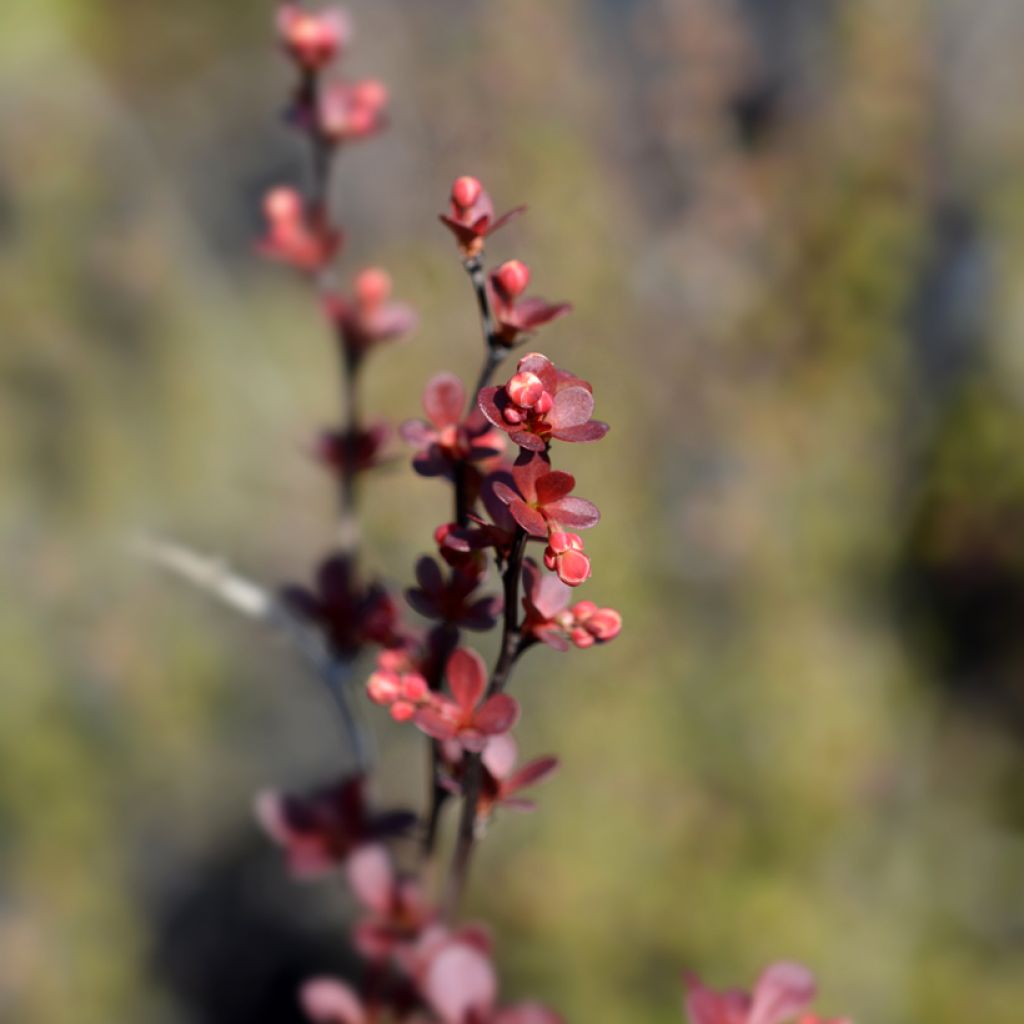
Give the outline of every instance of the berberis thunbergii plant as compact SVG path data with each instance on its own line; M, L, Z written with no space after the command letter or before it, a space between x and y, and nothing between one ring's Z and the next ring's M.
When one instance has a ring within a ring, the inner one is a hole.
M338 350L344 405L340 422L321 433L316 454L337 483L340 528L336 549L324 557L311 584L287 586L265 603L256 588L216 572L175 546L152 544L152 554L235 603L286 625L328 683L344 718L351 773L304 794L260 793L256 816L298 879L344 876L363 914L352 927L352 942L367 964L359 979L311 978L297 994L310 1020L322 1024L366 1024L383 1021L453 1024L556 1024L563 1018L533 1001L502 1004L489 928L461 919L460 906L476 846L496 811L534 806L522 793L552 776L558 759L544 755L521 765L513 732L524 708L510 690L514 672L538 643L563 651L595 647L616 639L623 625L619 612L574 594L591 577L591 562L578 531L596 526L601 515L593 503L575 495L576 479L560 466L575 444L603 441L610 428L595 418L592 385L534 349L539 329L570 312L570 305L529 296L530 271L519 259L486 270L486 242L525 207L499 215L482 182L467 174L456 178L439 220L450 231L479 309L483 336L481 363L470 390L454 373L440 372L427 382L422 400L425 419L410 419L399 428L418 474L435 479L451 493L451 521L423 526L434 550L420 558L404 602L430 625L409 622L397 597L366 575L359 527L361 479L381 463L391 434L386 424L361 418L360 384L374 348L401 339L417 322L412 309L391 299L391 277L379 267L361 269L342 287L337 268L345 240L328 202L332 168L345 147L378 134L387 124L388 90L377 80L352 81L333 72L350 39L347 13L286 3L277 13L278 40L298 71L286 118L308 141L312 184L306 194L285 184L265 196L266 233L258 249L297 273L321 308ZM428 753L425 806L420 813L371 807L369 748L352 708L354 686L398 721L422 732ZM751 993L711 991L688 977L685 1004L691 1024L828 1024L805 1011L815 996L813 977L799 964L778 963L765 970ZM468 643L467 633L500 630L496 660L490 667ZM450 850L444 850L442 820L449 811L457 818ZM395 847L412 840L418 853L399 860ZM358 671L372 651L376 665Z

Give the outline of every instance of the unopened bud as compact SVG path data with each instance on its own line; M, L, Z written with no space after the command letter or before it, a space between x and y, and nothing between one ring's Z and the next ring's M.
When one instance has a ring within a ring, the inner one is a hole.
M521 295L526 289L529 283L530 275L528 267L522 262L518 260L509 260L502 264L497 270L494 275L496 285L506 298L513 299Z
M381 268L372 267L364 270L356 277L354 284L354 291L359 304L365 307L375 307L388 298L392 289L392 282L389 274Z
M532 408L543 398L545 391L543 383L539 377L530 371L516 373L506 385L506 392L511 401L523 408Z
M476 203L483 189L481 183L476 178L469 176L463 176L456 179L451 190L451 199L456 206L462 209L468 209Z

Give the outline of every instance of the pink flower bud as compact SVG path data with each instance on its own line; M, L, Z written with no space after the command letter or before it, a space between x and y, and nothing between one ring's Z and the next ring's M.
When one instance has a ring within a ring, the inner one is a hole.
M274 223L279 223L299 218L303 212L303 201L299 193L293 188L282 186L269 190L264 198L264 210L268 220Z
M412 703L400 700L395 702L390 709L391 717L397 722L405 722L410 720L416 715L416 706Z
M482 185L476 178L469 176L463 176L456 179L452 185L451 194L452 201L459 209L468 209L476 202L482 191Z
M549 570L554 571L563 582L572 587L578 586L591 576L591 565L589 557L584 553L582 541L578 535L559 531L552 531L549 537L548 545L544 553L544 563Z
M529 284L530 274L528 267L522 262L518 260L509 260L502 264L492 276L495 284L508 302L523 294Z
M519 425L524 421L525 417L522 411L515 407L509 407L503 410L502 415L503 419L510 425Z
M357 300L362 307L373 308L378 306L388 298L391 293L392 285L390 275L381 268L372 267L364 270L356 277L354 284L354 290Z
M417 673L407 673L401 677L401 693L404 700L417 704L425 700L429 692L429 687L425 679Z
M541 400L545 393L544 385L540 378L532 372L518 372L511 378L506 386L506 391L512 402L523 408L532 408Z
M534 406L534 411L540 415L545 415L552 409L554 401L553 397L549 392L545 391L536 402Z
M370 698L373 702L384 706L392 704L399 697L401 690L399 677L389 671L377 671L372 674L367 681L367 691Z
M573 606L571 612L575 624L569 629L571 641L579 647L588 647L596 642L601 643L612 640L621 632L622 618L619 612L610 608L600 608L591 601L582 601Z
M318 13L307 12L296 4L287 4L282 7L278 16L278 30L284 47L301 67L310 72L318 71L331 61L347 41L350 33L349 24L343 12L336 10L329 10Z
M551 532L549 536L548 547L555 554L563 554L569 551L574 550L583 551L583 543L580 537L576 534L556 530Z
M376 112L382 110L387 104L389 100L389 92L386 86L379 79L365 79L358 82L354 87L353 99L356 104L371 111Z

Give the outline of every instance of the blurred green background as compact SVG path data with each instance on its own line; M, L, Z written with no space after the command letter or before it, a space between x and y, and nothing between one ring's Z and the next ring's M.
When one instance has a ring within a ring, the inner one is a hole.
M374 357L367 407L396 420L418 413L421 382L436 368L475 373L480 343L471 294L437 214L455 174L478 174L503 208L525 200L532 213L494 239L492 258L526 258L538 293L575 302L575 315L544 331L543 351L592 381L610 438L563 454L605 521L587 540L596 569L585 595L624 611L623 637L599 652L531 655L518 678L525 753L560 752L565 768L542 792L539 814L500 820L477 863L470 910L496 922L507 995L532 992L587 1024L679 1021L679 971L686 965L718 985L744 983L771 958L801 958L820 974L824 1009L869 1024L1018 1024L1024 1017L1024 270L1024 7L1016 0L517 0L351 0L358 33L349 68L386 79L394 94L392 131L344 156L334 197L349 234L346 268L380 261L423 317L413 341ZM291 73L272 45L270 0L5 0L0 18L0 538L8 587L0 627L0 1017L23 1024L226 1023L294 1020L294 984L338 959L344 896L290 884L248 813L253 790L270 783L300 787L342 769L346 757L326 699L283 642L132 558L124 541L146 528L218 554L263 581L305 578L333 535L331 484L304 453L311 434L337 412L332 348L302 286L252 253L264 188L303 177L303 150L277 119ZM446 492L401 465L366 487L368 564L399 585L447 512ZM388 800L419 800L422 755L417 740L377 715Z

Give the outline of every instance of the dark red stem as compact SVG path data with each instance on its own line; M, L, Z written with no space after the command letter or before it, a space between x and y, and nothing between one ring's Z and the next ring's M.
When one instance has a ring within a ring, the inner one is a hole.
M481 788L483 768L481 755L466 753L463 780L462 806L457 837L443 903L446 920L455 920L468 878L468 873L476 839L477 807ZM487 695L491 696L503 692L507 685L514 665L525 647L522 640L519 622L519 585L528 534L520 528L517 532L511 553L503 573L504 607L502 638L498 657L488 685Z

